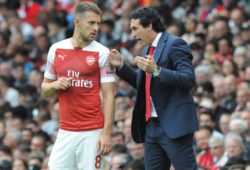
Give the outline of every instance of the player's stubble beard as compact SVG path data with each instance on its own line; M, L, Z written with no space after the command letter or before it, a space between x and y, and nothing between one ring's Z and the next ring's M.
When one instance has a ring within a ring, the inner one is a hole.
M84 46L86 46L90 44L94 39L91 38L87 35L81 32L78 32L77 41L78 42Z

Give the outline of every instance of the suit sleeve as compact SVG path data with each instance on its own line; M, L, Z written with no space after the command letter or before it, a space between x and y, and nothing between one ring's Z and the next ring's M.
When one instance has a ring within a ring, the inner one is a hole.
M194 71L192 63L192 59L193 57L191 53L191 51L185 41L181 39L177 38L176 38L173 43L172 48L171 46L169 56L174 69L172 70L162 67L161 70L160 77L160 81L169 85L178 86L189 89L191 89L195 83L195 78ZM161 56L164 57L166 56Z
M124 62L124 64L122 68L118 70L117 68L116 73L120 78L121 78L127 82L136 89L137 89L136 84L136 79L137 81L136 77L137 77L136 71L135 71L126 64Z

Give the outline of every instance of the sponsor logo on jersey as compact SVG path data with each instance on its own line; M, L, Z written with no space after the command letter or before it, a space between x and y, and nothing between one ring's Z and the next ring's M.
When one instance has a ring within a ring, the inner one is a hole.
M72 77L71 83L70 86L75 87L80 87L91 88L93 87L93 83L92 80L82 79L80 76L80 72L75 70L67 70L67 75L68 77Z
M71 83L70 86L75 87L79 87L92 88L93 86L93 82L91 80L79 79L78 80L74 79L70 81L72 82Z
M94 56L87 56L86 59L86 63L91 66L92 65L93 65L96 60Z

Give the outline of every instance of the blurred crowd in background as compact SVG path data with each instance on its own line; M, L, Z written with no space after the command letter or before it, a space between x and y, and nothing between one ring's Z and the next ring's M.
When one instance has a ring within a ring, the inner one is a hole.
M193 90L194 100L196 105L200 128L195 134L195 147L199 168L205 170L230 169L241 170L250 169L250 0L117 0L94 0L103 11L102 21L97 41L111 49L116 48L122 53L124 60L136 69L133 56L139 55L143 47L133 39L130 33L129 22L129 15L133 9L144 6L150 6L156 9L161 17L166 27L166 31L182 38L186 41L192 50L194 67L196 76L196 85ZM46 64L47 53L51 44L72 36L73 28L73 7L78 0L0 0L0 169L11 170L46 170L49 156L57 134L59 115L57 98L45 99L40 95L41 84ZM143 161L144 153L143 144L135 144L131 137L131 118L136 92L132 87L117 77L115 105L115 121L112 136L112 142L113 146L110 154L104 157L105 170L145 170Z

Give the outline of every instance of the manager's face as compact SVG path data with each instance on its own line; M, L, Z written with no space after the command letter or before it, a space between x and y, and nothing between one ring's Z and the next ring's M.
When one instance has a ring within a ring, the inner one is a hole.
M148 27L144 28L140 23L140 20L138 19L131 19L130 23L130 27L132 32L132 36L140 42L141 44L146 45L150 43L151 43L149 39L148 33L149 33Z

